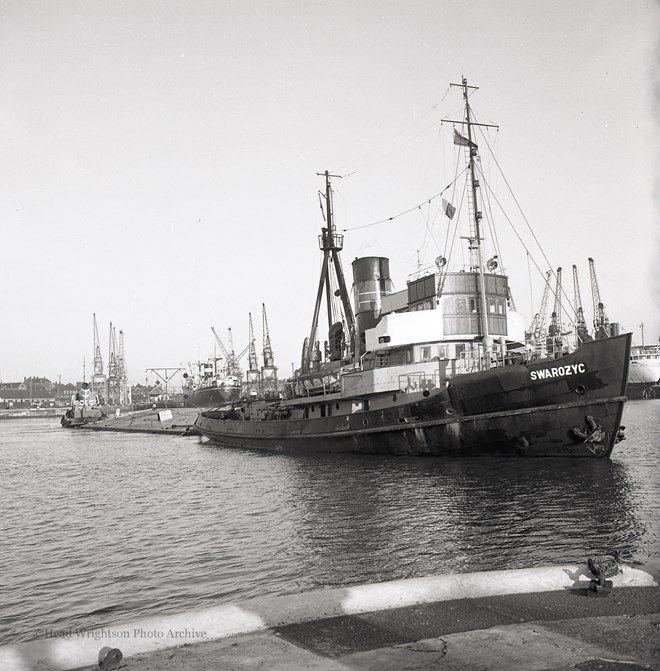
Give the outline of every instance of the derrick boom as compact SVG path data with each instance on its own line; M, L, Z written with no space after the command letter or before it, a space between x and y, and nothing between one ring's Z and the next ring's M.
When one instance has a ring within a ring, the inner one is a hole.
M242 377L242 372L238 363L238 359L247 351L247 347L239 357L236 357L233 347L233 340L231 327L228 330L228 336L229 348L226 347L216 332L214 327L210 327L219 346L225 357L225 361L224 372L229 375L233 375L238 377Z

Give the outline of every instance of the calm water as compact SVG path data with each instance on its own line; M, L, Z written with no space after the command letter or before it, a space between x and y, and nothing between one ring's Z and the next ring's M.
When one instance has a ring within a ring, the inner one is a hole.
M628 403L625 416L627 440L618 446L612 461L580 460L462 460L270 455L212 447L196 439L62 430L55 419L0 421L0 643L30 639L35 628L88 628L260 595L275 595L318 588L437 574L584 561L587 554L619 547L628 561L660 569L660 493L658 467L660 448L660 400Z

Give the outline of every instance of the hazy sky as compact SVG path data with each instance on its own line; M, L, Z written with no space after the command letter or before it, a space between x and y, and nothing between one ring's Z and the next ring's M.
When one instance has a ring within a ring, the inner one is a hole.
M144 382L147 367L177 366L213 353L212 325L224 337L231 325L237 351L246 345L250 310L261 349L261 303L266 304L276 365L289 374L309 330L318 279L321 171L328 169L346 177L335 181L337 227L353 228L404 212L434 195L455 178L450 126L439 121L461 113L460 92L447 86L465 76L478 87L471 102L479 119L501 126L486 135L507 181L489 167L493 189L510 187L553 267L563 266L565 291L572 297L571 265L578 264L583 302L591 321L591 298L587 258L593 256L607 315L641 340L640 322L644 322L646 342L660 337L660 296L658 202L658 99L658 4L645 0L342 1L62 1L0 0L0 213L3 239L0 248L0 381L34 375L80 381L85 357L89 376L93 354L92 314L96 312L106 365L109 321L124 332L130 380ZM350 283L350 260L359 255L389 256L397 290L420 263L427 266L442 251L448 220L436 212L438 200L390 223L346 232L344 266ZM517 307L530 318L541 300L542 280L502 214L494 213ZM506 212L528 245L532 237L514 206Z

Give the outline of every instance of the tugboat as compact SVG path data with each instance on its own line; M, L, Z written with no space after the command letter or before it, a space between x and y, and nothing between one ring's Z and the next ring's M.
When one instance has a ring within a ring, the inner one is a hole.
M538 358L533 348L525 345L524 318L514 311L508 281L495 256L485 262L481 221L480 160L474 135L476 123L472 119L468 96L470 88L464 78L461 85L465 108L461 134L454 128L454 143L465 151L470 232L468 238L469 268L450 272L445 257L435 259L438 272L409 281L405 290L394 293L387 257L356 258L352 265L355 311L351 303L341 264L342 237L333 222L331 175L325 171L325 225L318 239L323 261L310 332L303 345L300 369L286 382L280 398L243 401L200 413L194 427L208 439L224 446L301 453L318 451L430 456L547 456L609 458L616 443L623 439L622 419L630 358L631 334L586 342L573 352L561 348L550 357ZM327 301L329 338L322 350L316 335L325 290ZM455 211L443 203L445 214L451 219ZM339 297L338 311L332 302Z
M65 428L75 428L89 423L98 421L106 416L100 404L98 396L91 388L88 382L83 382L80 391L76 393L72 399L71 406L61 418L61 425Z

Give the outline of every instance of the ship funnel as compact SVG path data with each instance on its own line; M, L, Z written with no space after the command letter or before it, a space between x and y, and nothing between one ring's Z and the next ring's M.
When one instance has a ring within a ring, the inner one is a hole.
M360 345L360 355L365 351L365 331L375 326L379 322L381 311L381 297L391 294L393 290L393 284L390 278L389 267L389 259L384 257L364 257L355 259L352 264L354 281L353 286L356 319Z

